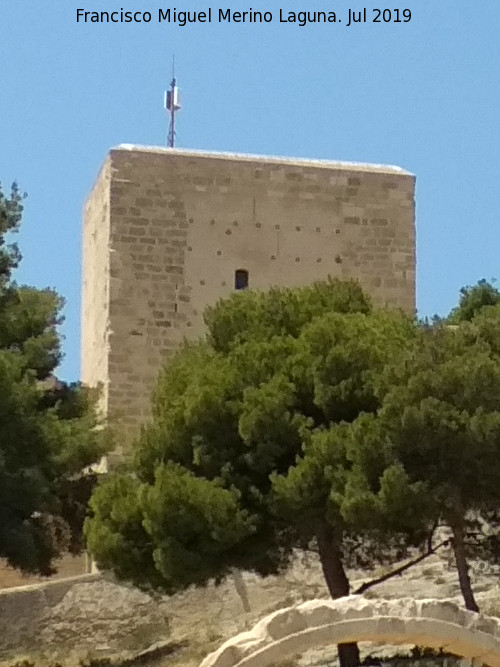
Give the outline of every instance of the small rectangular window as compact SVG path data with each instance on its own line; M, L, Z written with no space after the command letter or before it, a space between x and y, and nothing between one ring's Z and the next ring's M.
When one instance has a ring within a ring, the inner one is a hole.
M239 290L248 288L249 280L249 272L243 269L239 269L235 271L235 290Z

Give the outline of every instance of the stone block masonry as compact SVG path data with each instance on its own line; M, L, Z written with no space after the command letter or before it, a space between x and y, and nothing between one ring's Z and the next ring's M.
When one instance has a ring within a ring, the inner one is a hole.
M267 289L272 286L297 286L330 277L357 278L378 305L398 306L410 312L415 308L414 176L396 167L128 146L111 149L83 211L82 381L90 385L102 384L102 410L121 428L126 443L149 417L151 393L160 367L174 353L184 338L191 339L204 334L203 310L235 289L235 272L248 272L249 288Z

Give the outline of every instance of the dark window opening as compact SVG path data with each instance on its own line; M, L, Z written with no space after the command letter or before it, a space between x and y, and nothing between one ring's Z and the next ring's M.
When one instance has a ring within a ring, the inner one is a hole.
M239 269L235 271L235 290L239 290L248 288L249 278L249 272L243 269Z

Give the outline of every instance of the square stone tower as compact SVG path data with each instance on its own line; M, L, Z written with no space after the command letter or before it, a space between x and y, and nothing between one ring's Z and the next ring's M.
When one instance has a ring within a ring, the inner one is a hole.
M85 206L83 236L82 381L92 386L102 384L102 409L123 431L125 441L132 439L149 415L150 398L159 369L183 339L202 336L204 307L242 287L266 289L271 286L296 286L329 277L357 278L378 305L398 306L412 313L415 307L415 281L414 176L398 167L256 156L122 145L109 153Z

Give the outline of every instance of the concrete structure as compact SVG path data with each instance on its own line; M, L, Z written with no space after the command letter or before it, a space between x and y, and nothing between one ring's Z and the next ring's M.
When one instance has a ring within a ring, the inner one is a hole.
M235 290L235 281L248 280L249 287L294 286L331 277L357 278L379 304L414 310L415 302L414 176L396 167L288 159L128 146L111 149L85 207L83 241L82 380L89 385L103 384L103 410L124 428L129 440L148 416L150 396L160 365L174 352L184 337L193 338L203 333L203 308Z
M313 600L272 613L257 624L251 631L243 633L226 642L216 651L203 660L200 667L267 667L314 647L357 641L394 644L413 644L439 649L494 667L500 667L500 620L479 615L468 611L449 601L403 599L399 600L368 600L362 597L353 596L336 600Z

